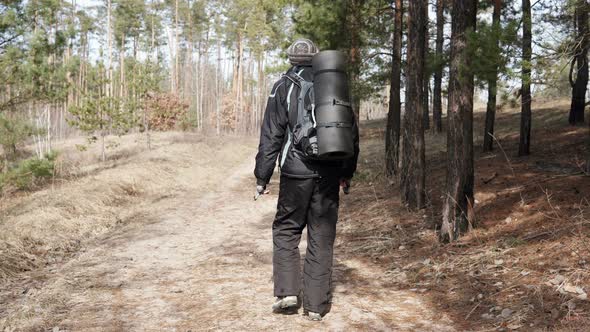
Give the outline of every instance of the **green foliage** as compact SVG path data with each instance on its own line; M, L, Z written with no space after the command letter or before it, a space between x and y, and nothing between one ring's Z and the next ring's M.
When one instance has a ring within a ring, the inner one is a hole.
M475 74L476 82L480 88L486 86L488 81L496 78L497 73L508 75L512 73L508 67L510 57L507 51L516 46L519 26L517 20L512 20L501 25L494 25L487 22L478 22L477 31L468 34L468 50L471 61L471 68Z
M82 100L79 106L73 105L68 109L73 118L69 120L69 124L76 127L90 135L94 135L98 133L102 136L108 133L124 134L136 125L138 121L138 117L135 111L137 107L133 100L129 100L123 101L118 98L106 96L103 90L104 85L108 81L104 78L105 74L105 70L101 63L96 67L91 69L88 76L88 93L82 97Z
M265 67L265 74L269 75L270 74L284 73L290 68L290 64L286 63L287 62L283 62L275 65L270 65Z
M282 9L284 5L281 1L273 1L265 0L257 3L254 7L251 15L246 22L247 27L246 32L249 47L259 59L264 53L275 49L286 41L285 16Z
M3 191L10 187L14 187L19 190L29 190L41 184L44 180L54 176L55 168L57 157L57 153L52 153L47 155L42 159L34 158L28 159L21 162L15 167L11 169L6 173L0 175L0 191Z
M108 132L119 134L127 133L137 122L136 114L133 111L136 107L133 102L122 103L120 99L111 97L99 96L100 97L85 96L80 106L70 106L69 111L73 118L69 121L70 125L74 126L89 134L99 133L102 135Z
M320 49L324 49L343 50L349 47L345 16L346 0L297 0L295 3L297 8L294 14L293 19L295 26L295 37L303 37L311 39L317 44Z
M540 87L538 94L545 97L561 97L570 95L572 90L569 79L569 70L570 64L568 59L563 59L556 63L555 63L549 59L538 59L537 62L538 66L534 69L538 70L538 74L546 84Z
M5 159L11 160L16 153L17 146L33 135L35 132L34 128L25 121L15 118L9 118L1 114L0 115L0 145L2 148L6 157Z
M145 1L141 0L127 0L123 1L119 1L114 11L114 33L116 37L115 40L119 48L122 49L127 38L138 38L145 28L143 19L146 14L146 10Z
M351 91L355 98L364 99L375 95L383 90L390 80L391 58L391 36L393 29L393 11L391 7L391 2L383 0L360 1L356 0L295 0L294 4L296 8L293 12L294 32L292 38L303 37L313 40L320 49L340 50L351 55L353 47L357 53L357 59L350 59L349 73L351 80Z

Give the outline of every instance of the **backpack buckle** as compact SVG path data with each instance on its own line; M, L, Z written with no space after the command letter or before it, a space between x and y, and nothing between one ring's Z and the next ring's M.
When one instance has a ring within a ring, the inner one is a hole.
M333 106L336 105L348 107L351 107L351 103L336 99L333 99L333 104L332 104Z

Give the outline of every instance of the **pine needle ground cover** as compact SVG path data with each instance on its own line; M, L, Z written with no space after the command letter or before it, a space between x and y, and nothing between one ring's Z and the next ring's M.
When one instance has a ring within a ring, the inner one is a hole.
M354 255L360 255L383 268L383 276L393 287L412 290L428 297L441 313L449 314L458 325L468 330L583 330L590 327L590 304L587 298L590 288L590 178L583 173L587 127L569 127L566 115L570 104L566 101L535 101L533 112L537 125L533 126L532 138L534 145L531 157L517 157L519 116L518 109L499 110L494 153L480 153L485 112L476 110L474 131L476 152L475 177L475 223L473 231L452 245L443 245L438 242L436 230L440 222L446 168L445 157L445 134L426 134L428 207L418 213L411 213L401 204L396 183L384 177L383 123L379 121L369 122L362 129L361 157L352 196L345 197L340 221L339 250Z

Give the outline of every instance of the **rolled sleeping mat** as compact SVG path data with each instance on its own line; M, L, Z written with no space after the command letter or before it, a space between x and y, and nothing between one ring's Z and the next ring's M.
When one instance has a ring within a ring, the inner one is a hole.
M354 156L354 145L352 127L354 119L350 102L348 79L346 72L347 58L345 54L339 51L323 51L316 54L312 60L314 75L314 89L315 113L318 147L318 159L327 160L344 160Z

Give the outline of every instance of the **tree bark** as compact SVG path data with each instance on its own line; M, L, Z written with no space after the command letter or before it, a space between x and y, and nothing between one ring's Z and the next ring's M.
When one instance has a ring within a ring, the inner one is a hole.
M570 125L584 124L584 117L586 97L586 93L588 81L588 51L590 39L588 35L589 31L588 26L588 16L589 6L586 0L578 0L576 4L576 12L575 17L578 35L576 39L575 57L571 64L572 68L571 72L573 73L573 67L577 65L576 79L572 86L572 96L570 113L568 118ZM570 77L570 83L574 79Z
M442 133L442 87L443 67L441 59L443 59L444 33L444 28L445 20L444 16L445 4L445 0L437 0L436 7L436 46L436 56L438 63L434 75L433 104L433 120L434 130L438 133Z
M386 153L386 172L388 176L393 176L398 174L399 160L399 144L400 134L401 112L401 59L402 55L403 19L403 0L395 0L395 11L393 44L392 55L392 66L390 88L390 95L388 116L387 121L385 149Z
M204 47L200 47L199 52L199 64L201 75L200 73L199 94L199 120L200 130L204 130L206 116L205 113L205 93L204 95L205 87L205 72L207 65L208 54L209 44L209 31L207 29L204 43Z
M255 114L254 115L254 125L253 132L258 132L260 125L260 115L263 111L262 107L263 99L264 84L263 57L263 53L257 56L257 74L258 78L257 81L256 106L254 110Z
M221 81L222 83L222 75L223 73L221 65L221 39L217 36L218 40L217 41L217 57L216 80L216 134L220 136L220 128L221 104L223 96L222 86Z
M350 80L352 83L353 88L351 91L351 103L357 122L360 118L360 97L354 87L358 84L360 76L361 56L361 47L362 11L364 4L366 0L348 0L348 4L349 16L347 14L350 39L349 59L350 73Z
M174 88L177 90L176 93L179 93L180 80L179 75L180 77L179 62L179 32L180 34L179 27L179 7L178 0L176 0L175 3L175 56L174 77L175 75L174 84Z
M423 85L425 73L425 45L427 18L427 0L413 0L409 2L408 19L408 39L415 42L408 43L407 54L406 93L406 106L403 120L400 186L402 201L412 209L422 209L425 204L425 156L423 110Z
M119 95L121 99L125 98L125 34L123 33L121 37L120 61L120 83L119 81L120 88Z
M243 58L244 42L243 37L240 31L237 38L238 52L236 68L236 111L237 113L235 118L236 124L236 130L241 132L242 128L238 127L241 125L242 115L243 110L242 105L242 99L243 93L242 89L243 77Z
M430 114L429 110L430 84L430 73L428 69L427 61L429 54L429 27L428 4L426 12L425 23L426 27L425 27L424 50L424 66L423 89L422 101L423 105L423 126L424 130L430 130Z
M469 226L473 224L472 216L474 188L473 129L473 114L474 74L471 65L472 61L468 55L468 32L474 31L476 22L476 0L453 0L452 13L451 59L450 66L448 116L447 145L447 168L445 198L443 205L442 223L440 232L441 240L445 242L457 240L460 235L468 230Z
M485 122L483 150L485 152L489 152L493 150L494 128L497 103L497 86L498 66L494 65L492 72L488 81L488 96ZM494 45L496 51L500 52L499 47L498 32L500 28L501 11L502 5L502 0L494 0L493 23L492 23L494 34ZM495 54L493 55L497 56L500 54Z
M590 176L590 130L589 131L589 135L587 141L587 157L586 164L586 174ZM590 129L590 125L589 128Z
M530 89L531 73L532 47L532 26L531 7L530 0L522 0L523 16L523 53L522 78L521 99L522 97L521 112L520 139L518 156L525 156L530 154L530 143L531 121L532 116L531 113L531 87Z
M107 7L107 27L108 33L107 31L108 57L108 62L107 93L107 97L113 97L113 81L112 83L113 78L112 57L112 48L113 38L112 33L113 35L112 28L112 8L111 0L108 0Z
M424 130L429 130L430 128L430 124L429 103L430 99L429 97L430 93L429 88L430 90L430 79L429 75L425 71L425 77L423 81L423 94L422 98L423 108L423 122Z

